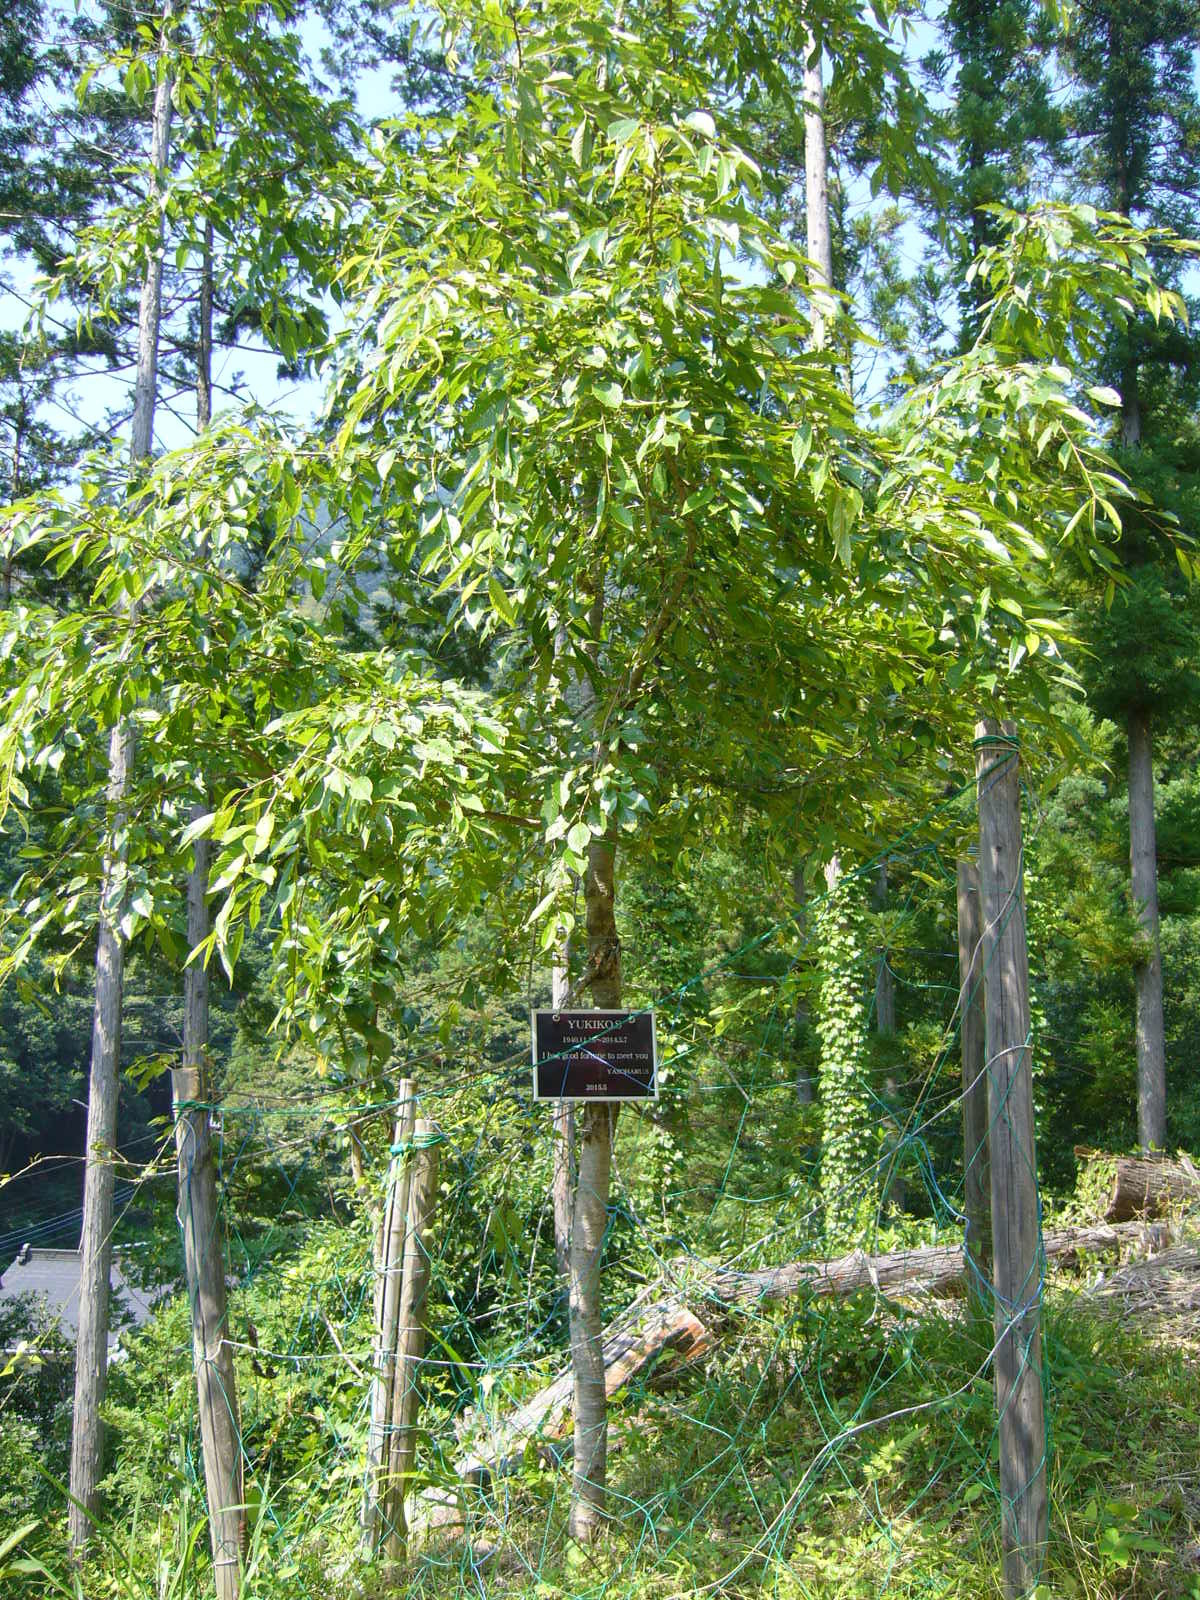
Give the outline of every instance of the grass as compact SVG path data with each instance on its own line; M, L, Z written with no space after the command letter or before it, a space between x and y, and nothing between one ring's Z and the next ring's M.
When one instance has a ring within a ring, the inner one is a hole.
M639 1383L612 1408L611 1533L596 1552L580 1550L566 1539L568 1472L528 1451L522 1470L475 1494L469 1535L433 1537L401 1574L363 1566L354 1544L357 1486L351 1473L290 1483L286 1515L268 1491L254 1522L245 1588L247 1600L351 1600L405 1591L416 1600L459 1600L468 1595L525 1600L697 1600L702 1595L781 1600L858 1600L885 1594L901 1600L989 1600L1000 1595L991 1382L982 1375L989 1339L952 1305L909 1312L864 1298L848 1304L782 1308L742 1319L702 1366L671 1388ZM1052 1284L1045 1318L1045 1359L1052 1432L1050 1456L1051 1539L1038 1600L1200 1600L1200 1397L1193 1329L1179 1296L1163 1311L1149 1295L1104 1303L1081 1295L1078 1279ZM123 1600L188 1600L210 1593L200 1497L156 1498L142 1489L115 1522L99 1527L92 1557L81 1575L65 1566L59 1528L44 1523L4 1556L3 1593Z

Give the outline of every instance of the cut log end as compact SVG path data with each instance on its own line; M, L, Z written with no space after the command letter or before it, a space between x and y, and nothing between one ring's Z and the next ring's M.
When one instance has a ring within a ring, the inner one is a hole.
M1082 1164L1082 1173L1098 1167L1113 1170L1103 1219L1113 1224L1158 1217L1200 1201L1200 1174L1189 1155L1182 1153L1173 1157L1164 1153L1150 1152L1132 1156L1116 1156L1077 1146L1076 1153ZM1081 1188L1088 1187L1085 1175Z

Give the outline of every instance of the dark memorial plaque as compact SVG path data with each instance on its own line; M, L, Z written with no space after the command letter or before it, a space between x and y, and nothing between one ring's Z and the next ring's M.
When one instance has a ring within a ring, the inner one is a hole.
M536 1010L532 1014L534 1100L624 1101L658 1098L654 1012L610 1010L566 1011Z

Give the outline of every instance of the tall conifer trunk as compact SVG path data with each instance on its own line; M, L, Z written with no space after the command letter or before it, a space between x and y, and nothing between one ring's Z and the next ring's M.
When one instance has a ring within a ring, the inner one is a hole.
M123 718L112 730L109 747L108 836L102 874L97 946L80 1261L80 1285L70 1472L69 1538L73 1549L82 1552L97 1508L103 1449L100 1412L106 1387L114 1181L125 948L120 926L125 902L127 797L135 743L132 722ZM160 224L159 236L147 262L139 303L137 363L130 454L135 469L151 456L157 385L158 336L161 312L162 244ZM172 76L161 61L152 112L150 162L154 189L162 191L169 153Z
M792 875L792 897L798 937L802 949L809 937L807 900L807 888L804 863L793 864ZM796 1078L796 1097L799 1104L807 1106L813 1104L815 1097L813 1078L806 1064L798 1063ZM798 1050L807 1048L810 1021L806 999L797 998L794 1019Z
M830 289L833 284L832 248L828 196L828 164L825 119L825 103L821 51L810 32L807 36L803 78L805 142L806 221L807 254L817 270L815 280ZM812 343L815 348L823 348L827 340L833 301L818 291L813 294L811 307Z
M1151 725L1148 713L1135 707L1128 717L1129 770L1128 774L1131 884L1142 940L1135 972L1138 1135L1141 1146L1164 1148L1166 1136L1166 1085L1162 963L1159 930L1155 810Z
M1159 925L1152 722L1145 707L1134 705L1127 714L1128 758L1128 804L1130 839L1131 891L1142 938L1135 969L1138 1140L1143 1147L1163 1148L1166 1136L1166 1076L1162 962ZM1121 377L1121 442L1126 449L1140 449L1143 433L1136 344L1131 344ZM1128 219L1132 204L1127 122L1122 113L1114 118L1116 138L1114 154L1114 209ZM1113 61L1119 60L1119 43L1112 18L1107 32ZM1128 337L1137 339L1133 327Z

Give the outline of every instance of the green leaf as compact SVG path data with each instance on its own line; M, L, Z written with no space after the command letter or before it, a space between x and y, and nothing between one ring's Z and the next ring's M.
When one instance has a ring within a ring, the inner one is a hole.
M488 577L488 594L493 608L510 628L516 625L517 617L507 594L495 577Z
M567 835L567 846L575 854L582 855L587 849L590 844L592 835L591 830L585 822L577 822L570 829Z
M2 1560L27 1539L41 1525L36 1519L20 1526L0 1543L0 1560Z
M1098 385L1088 386L1086 392L1090 398L1101 405L1119 410L1123 402L1120 394L1110 386Z

